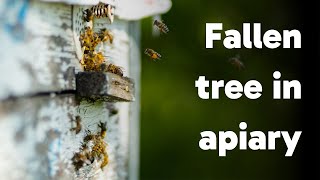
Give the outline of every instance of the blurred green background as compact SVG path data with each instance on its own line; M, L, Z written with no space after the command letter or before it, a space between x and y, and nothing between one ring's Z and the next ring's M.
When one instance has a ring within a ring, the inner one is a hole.
M173 0L173 7L168 13L162 16L165 22L169 27L171 33L157 37L152 37L152 19L144 19L142 25L142 48L152 48L162 55L162 61L152 62L147 56L143 56L142 67L141 142L141 158L140 175L142 180L163 179L167 180L174 179L248 179L298 179L301 175L301 169L302 147L298 142L293 158L285 158L286 147L282 139L276 141L276 151L242 151L236 150L227 152L227 157L219 157L217 151L202 151L198 145L201 131L209 130L216 132L226 130L232 130L239 133L239 122L244 121L248 124L247 132L259 130L265 131L280 130L289 131L292 136L293 131L299 130L301 114L301 102L297 100L277 101L272 99L272 75L275 70L280 70L283 79L301 79L302 52L298 49L284 49L280 48L272 50L266 48L260 49L247 49L227 50L221 42L215 42L215 49L205 49L205 23L222 22L224 30L236 29L242 32L242 24L246 22L251 23L258 22L262 24L262 32L270 29L283 30L299 29L301 24L299 8L293 1L265 0L233 0L229 1L221 0L202 0L198 1L180 0ZM219 100L202 100L198 97L195 82L201 74L209 80L226 80L236 79L243 83L251 79L257 79L263 86L263 96L257 100L249 100L244 96L238 100L229 100L221 90ZM245 71L239 71L228 63L228 59L234 56L238 53L246 67Z

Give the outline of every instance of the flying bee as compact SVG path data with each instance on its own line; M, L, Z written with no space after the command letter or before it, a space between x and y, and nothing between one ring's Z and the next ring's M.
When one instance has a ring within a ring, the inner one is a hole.
M92 7L91 7L89 11L91 11L92 15L93 16L98 18L107 17L109 19L110 23L113 23L114 19L114 10L115 8L109 4L102 3L100 2L99 4ZM85 19L89 19L91 18L87 18ZM86 13L89 14L90 16L90 13Z
M109 41L112 45L114 37L109 30L108 30L104 28L105 29L101 29L99 36L102 42L107 42L109 39Z
M77 135L81 130L82 129L81 120L80 116L76 116L76 121L75 119L76 123L76 127L70 129L71 131L75 131Z
M161 32L165 34L167 34L169 31L169 29L166 24L165 25L162 21L156 20L155 20L153 24L153 25L157 27L160 31Z
M100 131L100 135L103 139L106 135L107 127L107 122L103 123L101 121L98 125L98 127L102 130Z
M236 56L231 58L228 60L231 65L232 65L239 70L241 70L245 69L245 67L242 61L240 61L240 56L238 53Z
M109 66L108 64L105 70L106 72L110 72L114 74L116 74L120 76L123 76L123 68L119 66L117 66L113 64L110 63Z
M144 53L149 56L152 60L157 61L155 60L160 60L161 59L161 55L155 51L151 49L147 48Z

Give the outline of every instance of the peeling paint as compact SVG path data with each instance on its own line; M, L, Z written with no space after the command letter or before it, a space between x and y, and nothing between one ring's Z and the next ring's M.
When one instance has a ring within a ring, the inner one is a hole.
M129 145L130 103L109 103L101 101L78 100L73 94L65 95L53 93L63 90L75 90L75 82L74 73L82 71L76 55L76 39L73 35L77 33L72 24L73 11L70 5L54 3L45 3L34 0L30 0L26 11L23 11L23 29L27 35L20 44L10 36L0 36L0 41L6 45L0 49L0 71L7 76L0 76L0 100L13 96L17 98L0 101L0 130L2 135L0 142L3 146L0 150L0 179L84 179L88 178L122 180L128 179ZM74 153L78 152L88 129L93 133L100 131L97 126L100 121L108 123L108 132L104 140L107 144L106 150L109 157L109 164L101 170L99 161L95 161L89 166L76 172L71 161ZM129 67L131 44L128 21L116 19L112 25L108 24L106 20L100 19L94 22L94 28L98 30L106 27L112 31L115 37L114 44L104 44L100 48L113 62L125 68L125 76L129 75L131 71ZM69 121L79 115L82 120L82 130L77 134L70 130L74 124ZM5 34L4 24L9 23L14 24L17 20L8 16L8 19L0 19L0 35ZM23 96L42 92L48 93L40 97L34 96ZM4 11L4 3L0 2L0 13ZM124 92L126 88L121 87Z
M9 7L4 6L4 8L9 8L5 14L7 18L0 20L0 40L5 46L0 49L0 71L7 76L0 77L0 92L0 99L5 99L11 96L19 96L28 95L40 92L59 91L64 89L68 90L75 88L67 86L71 83L61 77L59 81L54 80L59 79L58 74L62 74L65 69L72 66L77 67L77 61L75 57L75 49L73 45L72 20L71 6L65 6L60 4L51 5L44 3L40 3L34 0L26 1L18 1L14 0ZM27 38L25 38L19 42L12 36L6 35L6 25L9 24L13 25L19 23L24 34L27 34ZM66 30L66 24L68 27Z

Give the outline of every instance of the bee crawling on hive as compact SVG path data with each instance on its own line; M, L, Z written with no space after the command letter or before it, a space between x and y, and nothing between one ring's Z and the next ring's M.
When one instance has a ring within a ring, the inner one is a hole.
M151 49L147 48L144 53L149 56L152 60L156 61L157 60L161 60L161 55L155 51Z
M76 170L78 170L82 167L86 165L91 164L95 161L99 161L101 164L100 163L100 168L101 168L105 167L108 163L109 161L107 151L106 149L107 145L104 139L106 137L107 127L107 123L100 122L97 126L101 129L100 132L96 134L92 134L90 130L87 130L86 133L87 134L84 138L78 153L75 153L72 159L74 165Z
M109 19L110 23L113 23L114 19L114 12L115 8L112 5L103 3L100 2L98 5L93 6L89 9L84 10L83 13L83 19L88 22L93 20L93 17L99 18L106 17Z
M89 51L83 55L83 58L80 62L82 66L83 64L85 72L86 71L99 71L99 69L101 66L105 61L106 56L103 55L102 52L98 52L98 53L90 51Z
M97 137L93 134L92 134L90 130L86 130L86 136L84 138L84 142L86 143L90 141L95 139Z
M76 170L78 170L82 167L87 164L90 164L91 163L90 158L90 152L86 150L82 150L82 151L75 153L72 159L73 164Z
M92 51L93 52L98 44L101 42L101 38L100 40L99 35L93 32L92 28L88 27L87 26L82 34L81 33L79 38L81 45L81 46L84 50L86 52Z
M100 136L103 138L105 138L107 129L107 122L103 123L101 121L98 125L98 127L102 130L100 132Z
M114 37L112 33L110 32L112 31L110 31L105 28L103 29L101 29L99 35L100 40L103 42L107 42L108 40L112 45L114 38Z
M155 26L159 29L161 33L167 34L169 31L169 29L166 24L161 21L157 20L155 20L153 24Z
M83 21L84 21L88 22L93 21L93 16L94 18L93 13L90 9L87 9L83 11Z
M240 56L238 53L236 56L231 58L228 60L231 65L232 65L239 70L244 70L245 68L245 67L242 61L240 61Z
M120 76L123 76L123 68L110 63L111 64L102 63L100 67L100 70L103 72L110 72L114 74L116 74Z
M76 127L70 129L71 131L75 131L77 135L81 130L82 128L81 124L81 120L80 116L76 116L76 121L75 119L76 125Z

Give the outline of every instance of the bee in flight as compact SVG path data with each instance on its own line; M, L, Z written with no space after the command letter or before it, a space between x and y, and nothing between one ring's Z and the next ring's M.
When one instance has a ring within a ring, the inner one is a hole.
M161 55L155 51L151 49L147 48L144 53L149 56L152 60L156 61L157 60L161 60Z
M244 70L245 68L244 64L241 60L240 62L240 56L238 53L236 56L229 59L228 62L232 65L239 70Z
M83 12L84 16L83 19L88 22L93 20L93 17L99 18L106 17L109 19L110 23L113 23L114 19L114 9L115 9L112 5L103 3L100 2L99 4L94 6L89 9L84 10Z
M153 24L155 26L163 33L166 34L169 32L169 29L166 24L165 25L162 21L156 20L155 20Z

